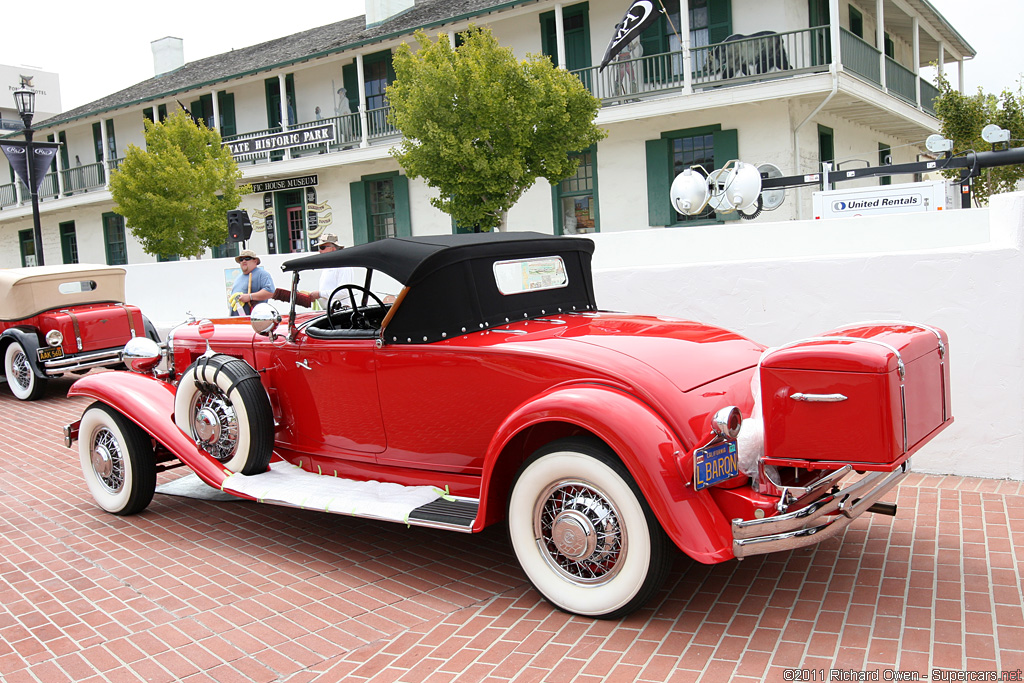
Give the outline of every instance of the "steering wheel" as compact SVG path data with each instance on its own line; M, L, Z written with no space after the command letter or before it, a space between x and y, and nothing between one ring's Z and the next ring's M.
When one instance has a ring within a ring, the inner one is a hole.
M351 308L351 314L348 329L374 329L366 317L365 304L361 305L356 301L356 293L362 293L362 299L371 298L381 308L385 308L383 301L376 295L366 288L355 284L342 284L330 294L327 304L327 319L332 329L341 329L340 321L336 321L334 317L335 307L340 309L342 304L339 295L343 290L348 292Z

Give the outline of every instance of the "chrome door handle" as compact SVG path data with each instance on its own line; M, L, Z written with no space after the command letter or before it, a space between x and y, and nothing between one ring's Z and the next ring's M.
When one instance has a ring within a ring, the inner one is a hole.
M847 396L839 393L827 394L807 394L798 392L791 395L790 398L794 400L805 402L827 402L825 403L839 402L847 400Z

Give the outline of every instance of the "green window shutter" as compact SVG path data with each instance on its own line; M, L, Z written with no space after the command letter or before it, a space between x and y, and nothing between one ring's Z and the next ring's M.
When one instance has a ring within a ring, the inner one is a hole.
M550 58L553 64L557 65L557 38L555 32L555 22L554 11L548 11L540 14L542 53Z
M280 107L280 98L281 96L278 79L275 77L265 79L265 94L267 113L268 128L273 128L277 127L281 124Z
M649 226L666 226L673 223L672 209L669 192L672 180L669 171L669 139L660 138L646 141L646 154Z
M393 178L393 186L395 209L396 233L396 237L407 237L412 236L411 221L411 214L409 198L408 177L404 175L398 175Z
M198 124L201 122L205 123L205 112L202 98L192 101L189 112L193 120Z
M366 195L366 184L362 181L350 183L350 194L354 245L369 243L369 234Z
M236 128L234 98L234 94L223 91L217 93L220 118L220 132L222 136L230 136L236 134Z
M716 168L721 168L729 161L739 158L737 129L727 129L713 132L714 158ZM723 221L738 220L740 217L738 212L731 212L723 214L717 214L717 219Z
M353 113L357 112L360 98L358 88L358 74L356 64L353 62L342 67L342 78L349 104L350 110Z
M732 34L731 17L731 6L732 0L708 0L709 32L709 43L713 44L722 42L727 37Z
M667 22L664 13L659 13L658 18L642 32L640 39L644 57L664 53L668 51L668 39L667 35L668 31Z
M95 155L96 156L95 161L99 162L103 161L104 153L102 142L101 124L98 122L92 123Z

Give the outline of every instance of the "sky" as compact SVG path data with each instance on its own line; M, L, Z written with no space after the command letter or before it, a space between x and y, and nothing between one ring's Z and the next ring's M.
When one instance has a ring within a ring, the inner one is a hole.
M183 39L185 61L192 61L364 14L364 0L335 0L325 3L295 5L259 0L161 4L141 3L137 0L104 0L100 3L63 0L51 0L42 12L34 12L22 21L17 12L7 14L9 25L0 44L0 64L31 67L59 74L63 110L73 109L152 77L153 63L150 42L168 36ZM987 92L997 93L1008 87L1016 91L1019 77L1024 70L1024 58L1012 32L1024 25L1024 4L1018 0L929 0L979 55L965 64L966 91L972 94L979 85ZM604 34L595 25L591 39L603 44ZM211 16L203 16L202 7L212 8ZM950 77L956 84L956 70L953 64ZM873 0L866 0L862 4L873 5ZM610 38L613 26L606 28ZM622 0L624 11L629 0Z

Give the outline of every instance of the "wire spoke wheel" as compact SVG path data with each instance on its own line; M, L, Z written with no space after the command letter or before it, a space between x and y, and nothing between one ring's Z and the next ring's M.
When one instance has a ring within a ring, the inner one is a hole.
M217 387L197 393L188 411L192 418L191 432L197 443L212 456L220 462L227 462L236 454L239 443L239 433L238 418L231 403Z
M538 500L538 508L535 514L535 534L546 552L546 560L569 580L588 585L600 584L613 578L621 566L619 562L626 545L625 531L619 520L619 514L607 496L597 487L583 481L569 481L553 485Z

